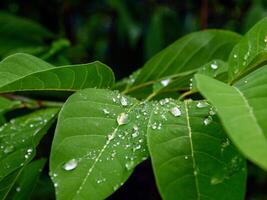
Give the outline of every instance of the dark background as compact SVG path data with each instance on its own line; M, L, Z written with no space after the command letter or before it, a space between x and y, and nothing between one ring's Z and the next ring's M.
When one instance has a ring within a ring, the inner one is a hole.
M0 10L19 18L24 17L40 24L50 32L53 36L43 36L37 40L26 30L12 31L4 25L11 20L2 20L0 26L0 42L4 40L10 51L4 50L0 54L1 59L12 52L21 51L30 52L56 65L83 63L99 60L111 67L115 73L117 80L130 74L135 70L141 67L153 55L185 34L195 31L208 28L219 28L231 30L243 34L254 24L263 17L267 15L267 0L261 0L208 0L149 0L145 1L139 0L0 0ZM155 200L160 199L155 184L150 162L146 161L137 168L134 174L125 185L108 199L113 200ZM267 200L267 174L249 163L249 171L247 193L247 200ZM54 193L52 183L44 172L33 194L33 199L54 199ZM44 154L48 155L51 141L49 136L43 140L41 145L46 146ZM42 50L38 49L41 44L46 47ZM24 42L27 37L28 44ZM16 23L11 26L15 27Z

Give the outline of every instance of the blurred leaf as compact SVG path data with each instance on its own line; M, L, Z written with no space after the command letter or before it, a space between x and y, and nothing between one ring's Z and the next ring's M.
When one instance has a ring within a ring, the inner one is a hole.
M30 199L32 192L36 185L37 180L38 180L43 168L46 161L46 159L41 159L32 162L21 169L22 171L19 176L17 181L12 190L7 198L7 199L18 200L23 200Z
M262 1L256 0L256 1L254 0L254 2L252 6L251 6L246 14L243 25L243 32L246 32L252 27L260 20L267 15L266 9L264 9L264 7L261 2Z
M0 127L4 122L5 124L5 121L4 114L9 111L18 107L19 107L20 103L19 101L11 101L5 98L0 96Z
M8 55L11 53L19 52L38 53L42 52L44 50L45 40L50 39L54 37L52 33L37 23L33 21L20 17L11 15L7 13L0 12L0 25L1 23L0 34L1 39L0 42L0 56L3 57Z
M14 119L4 125L0 129L0 164L1 168L0 175L0 198L5 198L13 186L16 180L21 172L20 169L32 160L35 154L35 149L38 144L44 135L50 127L54 121L57 113L58 109L51 108L34 112L25 116Z

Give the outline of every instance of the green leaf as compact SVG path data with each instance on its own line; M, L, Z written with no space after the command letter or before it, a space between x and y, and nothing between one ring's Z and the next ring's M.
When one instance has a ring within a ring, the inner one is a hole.
M227 59L230 53L235 44L240 40L240 36L235 33L226 31L214 30L208 30L206 31L196 32L188 35L178 40L174 43L156 55L145 64L140 73L133 83L132 87L139 89L143 87L148 87L147 83L151 82L152 85L156 79L157 81L173 75L192 71L196 70L203 65L214 59L228 60Z
M15 16L9 14L4 12L0 12L0 24L2 25L0 28L0 38L1 36L0 45L0 56L3 57L8 55L11 53L19 52L38 53L44 50L45 40L50 39L54 37L52 33L40 25L33 21L21 17Z
M0 127L0 164L1 168L0 175L0 181L6 181L4 178L23 166L29 162L34 156L35 152L35 148L38 144L41 139L50 127L53 122L59 109L51 108L37 111L33 113L14 119ZM8 185L5 184L0 184L0 191Z
M114 81L114 77L113 73L110 68L103 64L99 62L95 62L87 64L75 65L69 66L55 67L33 56L25 54L15 54L4 59L0 64L0 92L28 91L37 90L56 90L75 91L84 88L94 87L103 88L109 87L113 85Z
M60 113L52 148L50 159L50 167L52 178L56 188L57 199L76 199L101 200L106 198L125 182L132 172L134 167L145 159L148 155L146 147L146 132L149 115L150 104L139 103L136 99L120 95L119 93L107 90L99 89L86 89L76 93L67 100Z
M252 71L256 68L262 65L262 63L266 62L267 58L267 17L259 22L251 29L249 31L234 48L229 58L229 76L230 82L234 82L236 80Z
M207 63L200 68L199 69L197 73L198 74L202 74L207 76L212 77L216 79L221 81L226 82L228 81L228 64L225 62L221 60L214 60L212 61ZM196 84L194 78L191 78L190 82L190 86L191 90L196 91L197 91L197 89Z
M20 103L19 101L11 101L5 98L0 96L0 124L1 126L4 122L5 124L5 121L4 114L9 111L18 107L19 107Z
M180 199L219 199L217 200L230 199L241 200L244 198L246 178L246 168L245 161L230 142L226 136L211 107L204 101L195 102L191 101L179 102L172 100L165 99L160 101L158 105L154 106L154 110L157 111L152 114L148 131L148 145L156 178L157 184L163 199L167 200Z
M224 126L230 138L243 154L250 160L264 169L267 170L267 127L266 120L267 106L266 108L267 100L267 95L266 91L267 79L266 75L267 71L267 65L250 74L246 77L242 79L233 86L226 85L226 84L202 75L196 75L197 86L199 90L216 108Z
M11 193L8 197L7 199L17 200L21 200L30 199L32 192L35 187L37 181L43 168L46 161L46 159L41 159L32 162L24 167L25 168L21 168L22 172L21 172L19 177L16 183L13 188Z

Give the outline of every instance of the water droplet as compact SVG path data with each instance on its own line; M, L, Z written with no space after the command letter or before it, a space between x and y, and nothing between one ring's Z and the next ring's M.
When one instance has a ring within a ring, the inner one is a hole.
M16 187L16 192L20 192L21 190L21 188L20 187Z
M170 79L163 79L165 80L161 80L161 84L165 87L170 83Z
M118 125L123 125L128 123L129 122L128 118L128 114L124 113L120 113L117 118L117 121Z
M171 112L173 116L177 117L181 115L181 112L179 108L177 107L175 107L171 109L170 112Z
M128 104L128 102L126 98L124 97L122 97L120 101L122 106L127 106Z
M222 183L224 179L216 177L212 177L210 182L212 185L216 185Z
M210 105L206 102L198 102L196 106L199 108L203 108L208 106Z
M30 154L33 152L33 148L32 150L31 148L27 150L27 153Z
M237 56L238 55L234 54L234 58L237 58Z
M208 116L208 117L204 119L204 125L209 125L212 121L212 117L210 116Z
M131 160L131 161L126 162L125 166L127 170L130 170L134 168L134 163L135 165L134 161Z
M109 141L110 139L110 141L114 139L115 138L115 134L113 133L109 134L107 137Z
M12 144L11 146L7 146L4 150L4 153L7 154L13 151L14 150L14 146Z
M72 159L70 160L66 163L63 165L63 169L67 171L69 171L73 170L77 167L78 163L79 162L75 159Z
M265 41L267 44L267 34L264 39L264 43Z
M187 160L188 158L188 156L183 157Z
M213 63L212 65L211 63L211 68L213 69L217 69L218 67L218 65Z
M107 109L103 109L104 114L109 114L110 113Z

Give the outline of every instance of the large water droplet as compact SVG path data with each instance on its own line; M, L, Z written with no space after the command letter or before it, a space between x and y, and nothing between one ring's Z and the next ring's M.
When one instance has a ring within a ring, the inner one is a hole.
M181 115L181 110L177 107L175 107L171 109L170 112L171 112L173 116L177 117Z
M128 114L124 113L120 113L117 118L117 122L119 126L120 125L127 124L129 120L128 119Z
M78 163L79 162L75 159L72 159L70 160L66 163L63 165L63 169L67 171L69 171L73 170L77 167Z

